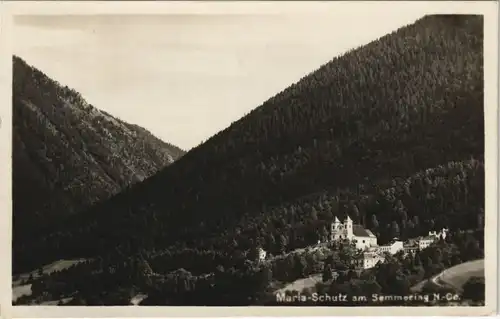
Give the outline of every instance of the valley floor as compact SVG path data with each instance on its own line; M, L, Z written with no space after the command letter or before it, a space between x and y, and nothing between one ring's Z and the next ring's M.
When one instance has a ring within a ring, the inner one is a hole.
M435 286L447 286L456 289L460 290L467 280L472 277L485 277L484 268L484 259L480 259L478 260L470 261L460 264L454 266L450 268L446 269L437 275L430 279ZM425 280L412 287L411 292L420 292L423 288L427 281Z
M275 291L275 294L282 294L286 292L287 291L297 291L301 292L305 289L314 289L316 285L318 282L322 282L322 274L316 274L310 276L306 278L302 278L295 281L286 285L286 286L280 289Z
M35 270L28 273L21 274L14 277L12 283L12 301L15 302L19 298L23 296L30 296L32 293L31 288L31 284L26 283L30 277L35 280L39 275L39 270ZM44 275L63 270L86 260L87 259L74 259L72 260L59 260L47 265L42 267L42 272Z
M472 277L484 277L484 259L478 259L453 266L430 278L431 282L438 287L449 287L460 290L465 283ZM85 259L75 259L71 260L61 260L54 262L34 271L15 276L12 283L13 302L24 296L31 296L32 292L30 279L37 279L41 274L46 275L69 268L72 266L85 261ZM287 291L292 291L303 292L305 288L314 293L318 283L322 283L322 273L313 273L307 277L298 279L292 282L273 282L277 284L271 287L274 294L286 294ZM282 259L292 253L310 253L321 252L323 249L328 250L327 245L323 243L312 246L298 249L286 254L274 256L270 256L266 261L268 263L274 262L278 259ZM71 296L67 296L60 300L52 300L41 303L43 305L57 305L61 303L65 304L71 301ZM144 294L140 293L131 298L130 305L138 305L148 296ZM430 280L425 280L410 288L413 293L421 292L425 285Z

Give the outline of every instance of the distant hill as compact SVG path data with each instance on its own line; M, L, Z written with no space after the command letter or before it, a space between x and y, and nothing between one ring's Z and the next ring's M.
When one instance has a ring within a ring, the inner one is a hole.
M13 199L14 237L28 239L44 226L52 223L54 218L82 212L90 206L109 197L130 186L145 179L181 157L185 153L181 149L158 139L141 127L123 122L89 104L76 92L56 82L18 57L13 57Z
M92 208L87 214L63 220L54 227L54 235L17 251L19 264L35 264L65 257L104 255L111 251L127 256L143 251L182 251L192 248L183 267L203 265L208 273L215 262L230 267L234 254L260 243L275 240L287 249L293 248L290 237L304 243L304 234L297 234L298 223L314 225L317 216L311 211L292 208L286 211L286 220L271 208L326 189L337 193L345 189L358 194L386 189L397 177L408 178L425 169L475 158L481 161L484 154L483 84L483 16L459 15L433 15L427 16L408 26L334 59L267 101L259 107L187 154L181 159L145 181ZM434 221L430 211L415 211L432 202L423 197L403 218L405 222L415 215L420 216L423 228L433 227ZM390 215L382 210L358 214L356 222L367 223L373 214L385 223ZM202 251L221 252L202 255L212 260L204 264L194 263L192 255ZM342 194L332 200L332 213L349 213L340 203ZM476 208L466 214L477 214L483 202L468 202ZM457 225L471 220L472 216L456 221ZM384 223L381 233L389 233ZM480 185L474 198L480 198ZM318 231L321 224L312 229L313 233ZM387 187L377 186L387 181Z

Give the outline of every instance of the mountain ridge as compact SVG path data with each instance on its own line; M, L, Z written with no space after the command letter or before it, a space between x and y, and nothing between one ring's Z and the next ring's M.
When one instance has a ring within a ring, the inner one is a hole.
M108 198L123 189L143 180L183 155L184 151L155 137L146 129L124 122L86 102L79 93L47 77L44 73L29 65L19 57L13 55L13 202L15 237L17 232L28 231L22 227L29 225L34 232L43 225L50 224L51 217L56 218L60 215L80 213L93 204ZM30 201L22 200L30 197ZM36 217L36 221L29 220Z

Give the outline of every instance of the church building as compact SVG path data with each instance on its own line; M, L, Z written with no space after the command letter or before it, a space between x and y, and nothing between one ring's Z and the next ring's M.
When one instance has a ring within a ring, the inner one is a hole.
M369 230L364 228L362 225L354 224L351 218L348 216L342 223L336 216L334 221L331 225L331 241L337 241L347 239L355 243L357 249L364 250L368 248L377 246L377 239L375 235Z

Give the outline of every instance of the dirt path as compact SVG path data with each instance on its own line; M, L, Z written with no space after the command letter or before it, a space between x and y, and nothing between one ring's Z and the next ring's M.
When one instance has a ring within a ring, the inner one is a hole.
M446 285L454 288L460 290L467 280L471 277L475 276L480 277L484 277L484 259L478 259L480 260L469 261L449 268L444 270L437 275L431 278L431 281L438 286ZM412 287L411 290L413 292L420 292L423 288L427 280L425 280Z

